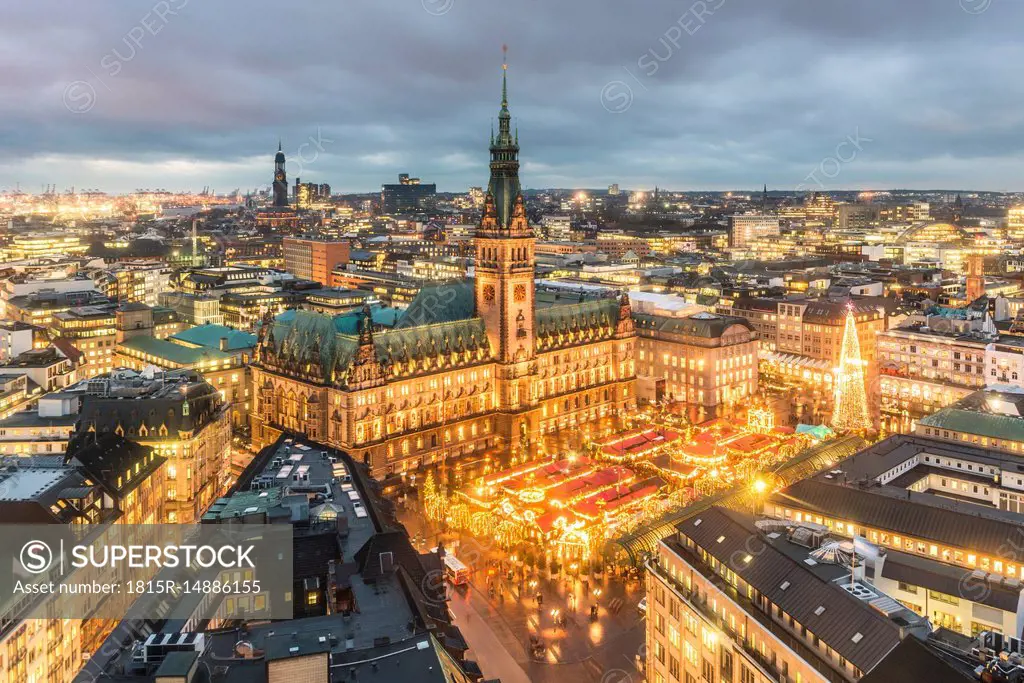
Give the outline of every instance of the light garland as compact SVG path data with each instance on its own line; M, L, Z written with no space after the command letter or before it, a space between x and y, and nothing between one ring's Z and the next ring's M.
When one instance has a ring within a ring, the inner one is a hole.
M834 385L835 389L835 396L832 426L839 433L859 432L866 431L871 427L865 386L864 367L852 308L849 308L842 343L839 367L835 371Z

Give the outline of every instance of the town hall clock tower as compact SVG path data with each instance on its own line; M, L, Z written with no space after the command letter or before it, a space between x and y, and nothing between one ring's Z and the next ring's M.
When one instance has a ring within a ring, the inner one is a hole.
M528 448L535 437L538 426L535 387L536 374L535 303L535 239L527 218L519 180L518 135L513 136L507 96L507 66L503 65L502 98L497 136L492 135L490 150L490 177L481 220L476 232L475 297L477 315L483 319L491 346L496 355L496 407L499 412L498 429L515 449Z

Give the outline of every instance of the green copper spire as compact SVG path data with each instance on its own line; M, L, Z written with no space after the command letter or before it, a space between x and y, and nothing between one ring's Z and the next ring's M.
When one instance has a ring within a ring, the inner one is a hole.
M503 72L502 95L502 109L507 110L508 101L507 94L507 45L503 45L503 66L502 64Z
M491 157L490 169L491 175L488 190L494 201L498 226L505 229L509 227L515 202L520 193L517 133L514 137L511 128L511 116L508 106L507 71L507 60L503 59L502 70L502 97L497 134L493 134L490 147ZM507 54L507 48L503 46L503 52Z

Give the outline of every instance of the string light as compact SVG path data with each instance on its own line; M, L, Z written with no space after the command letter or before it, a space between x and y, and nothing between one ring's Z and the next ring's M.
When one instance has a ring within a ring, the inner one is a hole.
M848 310L842 344L839 367L835 371L834 385L835 389L834 411L832 421L833 428L840 433L858 432L867 431L871 426L865 387L864 362L861 357L860 348L852 305Z

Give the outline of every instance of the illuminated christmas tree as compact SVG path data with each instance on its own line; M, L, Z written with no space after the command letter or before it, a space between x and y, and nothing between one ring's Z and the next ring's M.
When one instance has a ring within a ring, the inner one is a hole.
M836 370L834 378L835 396L832 425L837 432L844 433L866 431L871 425L868 409L865 382L864 362L861 358L860 348L852 306L848 310L843 338L839 366Z

